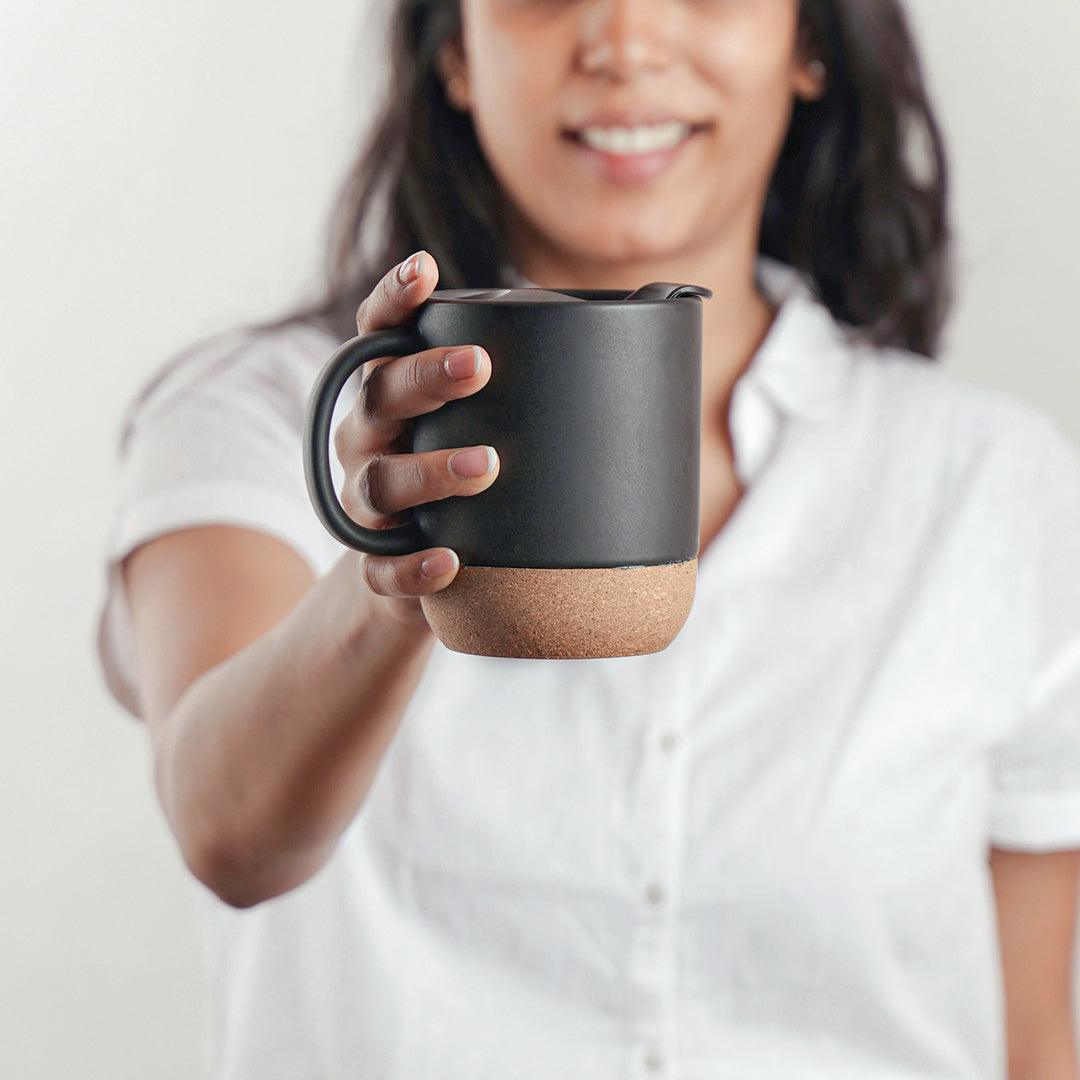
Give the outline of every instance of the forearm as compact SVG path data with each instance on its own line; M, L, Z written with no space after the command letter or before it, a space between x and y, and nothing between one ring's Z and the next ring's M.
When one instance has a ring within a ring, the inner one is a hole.
M155 777L164 810L193 872L219 895L236 906L247 906L291 889L311 876L324 862L359 809L428 660L435 637L425 625L412 630L382 614L375 597L361 584L357 556L347 552L329 573L317 581L290 614L268 632L194 681L172 708L155 762Z
M1048 1024L1039 1033L1022 1040L1018 1038L1010 1041L1008 1080L1080 1080L1080 1058L1073 1021L1070 1015L1053 1024Z

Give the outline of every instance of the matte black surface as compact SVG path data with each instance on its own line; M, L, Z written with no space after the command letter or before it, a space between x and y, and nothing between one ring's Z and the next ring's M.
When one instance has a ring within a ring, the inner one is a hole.
M675 299L627 299L627 291L563 290L566 302L515 299L528 290L456 290L442 297L437 289L418 310L413 327L364 335L345 343L324 366L311 395L305 444L305 471L312 500L324 525L344 543L373 554L402 554L432 546L451 546L465 565L571 568L650 565L696 558L699 526L701 297L713 295L705 288L653 282L681 294ZM492 375L485 388L412 420L414 451L489 443L500 456L500 472L488 489L473 496L454 496L415 508L411 524L384 530L365 530L345 516L330 485L328 447L334 402L349 375L366 359L435 347L476 343L491 355Z

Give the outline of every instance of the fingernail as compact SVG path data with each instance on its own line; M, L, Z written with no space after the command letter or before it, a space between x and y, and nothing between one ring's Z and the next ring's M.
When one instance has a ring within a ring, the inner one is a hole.
M465 378L477 374L480 369L480 351L475 345L448 353L444 358L443 365L448 375L454 378Z
M419 277L423 269L424 255L422 251L415 253L399 266L398 275L399 281L403 284L407 284Z
M436 578L444 575L455 569L457 565L457 555L452 549L443 549L427 557L421 562L421 571L424 576L430 578Z
M489 446L478 446L456 452L449 458L449 465L452 472L460 478L470 478L484 475L495 468L497 457L493 448Z

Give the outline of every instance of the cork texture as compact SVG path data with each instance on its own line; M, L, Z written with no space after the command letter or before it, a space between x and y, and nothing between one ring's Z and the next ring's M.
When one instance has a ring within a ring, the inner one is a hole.
M451 584L439 592L421 597L422 608L437 637L450 650L477 655L541 659L578 659L641 655L662 650L670 644L688 618L694 596L697 558L677 563L610 568L569 569L462 566Z

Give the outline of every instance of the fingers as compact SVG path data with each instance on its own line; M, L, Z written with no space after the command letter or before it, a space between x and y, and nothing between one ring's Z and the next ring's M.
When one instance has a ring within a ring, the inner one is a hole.
M359 462L360 457L387 448L403 434L407 423L412 417L433 411L449 400L470 395L486 385L491 373L490 356L479 346L455 346L435 348L404 356L391 358L366 371L353 405L335 432L335 448L343 465Z
M492 447L482 446L442 449L418 453L382 453L372 455L360 469L347 475L341 495L342 508L359 524L375 530L401 524L400 514L411 507L439 500L452 495L474 495L490 486L498 474L499 464L498 455Z
M384 597L413 597L438 591L447 586L457 573L459 561L455 552L448 548L430 548L407 556L384 556L362 555L361 560L361 573L364 584L373 592Z
M364 365L363 382L352 408L334 433L335 450L346 469L346 481L340 496L343 508L355 521L372 529L401 525L405 509L453 495L471 495L486 489L498 475L499 459L493 448L483 446L448 449L415 454L387 452L414 416L437 409L448 400L469 395L484 386L490 376L490 357L478 346L429 349L409 356L380 358ZM387 272L360 305L356 318L358 333L399 326L409 320L438 284L438 268L433 257L422 249ZM404 556L360 555L362 579L371 591L384 597L413 597L442 589L454 578L460 565L456 553L450 548L432 548Z
M408 320L414 311L432 292L438 281L438 268L431 254L421 250L386 272L369 295L363 299L357 312L356 321L359 333L397 326Z

